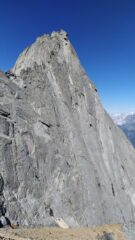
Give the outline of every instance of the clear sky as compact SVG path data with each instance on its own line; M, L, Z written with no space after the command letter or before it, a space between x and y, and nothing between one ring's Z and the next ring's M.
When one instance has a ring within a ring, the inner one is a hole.
M90 78L91 78L97 87L100 97L105 108L110 112L122 112L135 111L135 0L50 0L0 0L0 69L7 70L13 66L18 56L22 51L26 47L35 41L36 37L45 33L50 33L54 30L64 29L69 33L69 37L78 54L82 64Z

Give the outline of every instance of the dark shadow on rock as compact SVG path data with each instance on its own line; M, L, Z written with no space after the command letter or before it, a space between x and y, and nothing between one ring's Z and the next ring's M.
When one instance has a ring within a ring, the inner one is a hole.
M113 235L112 233L108 233L104 231L102 236L100 236L98 235L96 239L99 240L114 240Z
M0 195L4 194L3 193L4 185L4 181L2 175L0 173Z

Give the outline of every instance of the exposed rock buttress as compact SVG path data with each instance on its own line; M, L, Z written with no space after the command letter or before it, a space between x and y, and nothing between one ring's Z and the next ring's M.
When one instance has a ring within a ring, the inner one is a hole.
M93 83L89 80L65 32L61 31L59 32L54 32L51 36L45 35L41 37L21 54L11 72L7 74L0 72L0 172L4 180L5 185L4 192L8 214L13 221L17 221L23 225L49 225L53 224L52 217L49 212L51 208L55 217L64 219L67 225L72 226L86 226L118 222L126 222L135 221L135 151L124 135L121 130L117 128L101 105L96 88Z

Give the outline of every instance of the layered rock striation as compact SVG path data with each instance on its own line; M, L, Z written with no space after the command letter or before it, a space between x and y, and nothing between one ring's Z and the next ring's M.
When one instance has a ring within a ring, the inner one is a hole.
M21 54L12 70L7 75L0 71L0 172L4 180L4 195L7 208L7 215L14 221L18 221L22 225L49 225L53 224L52 216L58 218L62 218L68 226L86 226L118 222L131 222L135 220L135 151L122 132L113 122L101 105L96 88L88 78L65 32L61 31L40 37L28 48Z

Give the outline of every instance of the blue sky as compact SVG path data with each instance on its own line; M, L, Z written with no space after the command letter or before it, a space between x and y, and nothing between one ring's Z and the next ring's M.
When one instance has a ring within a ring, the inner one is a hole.
M35 41L36 37L45 33L50 33L54 30L64 29L69 33L69 37L78 54L82 64L90 78L91 78L97 87L102 103L107 111L112 112L122 112L135 111L135 43L135 0L80 0L76 1L70 0L66 1L62 0L0 0L0 69L7 70L13 66L18 56L22 51L26 47Z

